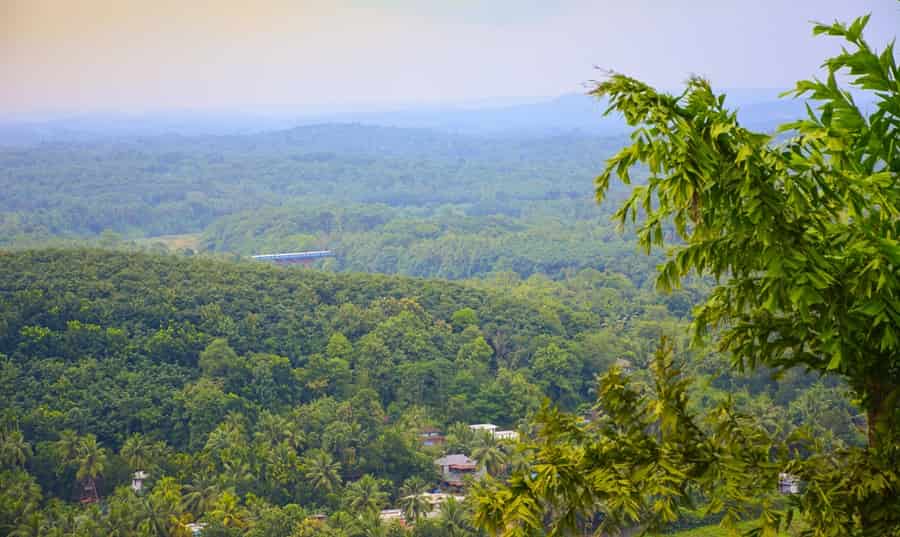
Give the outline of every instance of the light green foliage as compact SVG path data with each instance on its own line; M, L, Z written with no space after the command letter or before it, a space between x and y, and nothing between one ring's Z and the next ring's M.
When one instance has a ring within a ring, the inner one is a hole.
M340 359L346 361L350 360L353 350L352 345L348 339L341 332L335 332L330 338L326 350L328 357L332 359Z
M577 394L581 388L579 377L580 365L572 354L566 350L561 348L553 342L535 352L532 365L534 377L537 383L542 386L553 402L565 406L571 406L577 398Z
M216 339L208 345L206 349L200 354L199 361L199 365L204 375L213 378L220 378L224 379L238 372L242 369L242 364L240 359L225 339Z
M586 410L596 395L592 379L615 363L627 363L639 386L651 383L647 368L661 332L686 333L691 306L705 296L708 281L692 280L677 296L656 297L646 285L657 257L641 257L632 244L633 232L619 236L607 220L625 189L610 191L610 203L598 208L590 196L590 175L611 141L568 136L533 142L450 139L442 135L401 131L348 127L314 128L231 139L146 140L123 152L118 144L0 150L0 181L17 207L0 207L0 242L22 245L23 236L94 235L105 227L123 234L116 251L50 249L0 254L0 399L35 452L23 464L46 499L26 517L12 517L18 527L75 536L185 535L189 521L204 521L207 536L280 535L475 537L469 505L449 501L439 515L405 529L372 516L372 505L400 507L402 484L422 479L430 490L440 482L433 461L443 448L422 445L421 428L434 426L449 433L445 450L464 451L500 477L527 467L527 453L476 439L466 424L488 421L509 429L522 425L549 396L571 409ZM735 406L766 422L816 420L819 431L843 422L855 409L842 396L844 385L826 380L806 396L815 379L794 371L775 384L764 371L745 377L721 371L723 356L703 350L684 351L690 358L688 375L705 381L692 409L701 412L735 393ZM339 247L339 256L322 265L329 271L379 271L458 278L479 275L482 279L457 282L285 268L209 255L146 255L127 239L141 234L203 229L205 247L247 254L269 249ZM77 505L79 483L75 461L81 438L92 433L107 456L98 484L102 505ZM133 469L150 464L151 477L140 496L128 488ZM377 139L378 154L357 150L315 154L316 149L366 144ZM856 431L845 423L829 440L833 445L853 444ZM824 412L812 397L839 397L838 412ZM294 505L329 518L298 523ZM372 503L356 488L375 480L380 492ZM128 169L128 182L108 184L117 168ZM45 181L23 180L38 173ZM519 428L529 438L534 427Z
M427 484L421 477L415 476L406 480L401 487L399 493L399 506L403 510L405 519L418 523L422 517L428 514L431 510L432 506L423 495L427 492Z
M10 531L15 529L23 523L29 523L28 517L33 517L36 512L39 516L39 509L42 498L41 489L33 477L23 470L2 470L0 474L0 528L4 531Z
M606 374L600 382L596 411L600 419L584 424L579 418L545 406L537 419L537 441L528 447L532 452L524 467L513 473L507 485L488 481L476 493L478 523L489 531L509 535L529 535L544 528L545 512L552 513L549 532L554 535L577 529L596 512L602 512L604 529L640 526L656 531L675 521L697 501L707 499L706 514L719 513L732 522L760 508L764 531L773 531L786 515L774 507L778 504L776 482L780 466L771 456L777 445L759 427L724 404L709 414L715 425L710 429L689 412L687 390L688 382L672 361L671 346L660 350L653 364L652 392L647 393L616 368Z
M31 444L27 442L21 430L16 426L9 424L3 424L3 428L0 431L0 463L5 467L13 468L18 467L23 467L32 454Z
M355 481L347 484L344 490L343 495L344 504L348 511L353 512L361 512L373 510L378 511L385 507L388 499L388 495L384 489L386 484L384 480L380 480L369 474L367 474Z
M778 145L770 137L743 129L703 79L692 79L682 97L668 96L626 76L616 75L596 89L635 126L634 144L614 155L597 181L598 197L602 198L614 173L627 183L631 166L644 162L652 173L647 185L636 188L616 214L623 222L640 219L637 239L646 249L663 244L663 224L671 219L683 243L673 246L657 280L663 289L672 289L690 274L711 275L723 280L697 310L695 328L697 337L721 327L720 348L732 354L739 366L803 367L844 377L862 400L872 422L872 431L892 428L900 378L898 327L900 236L900 157L894 141L898 134L898 72L892 48L878 56L860 36L866 17L849 26L816 26L816 32L844 37L853 51L828 60L829 80L798 82L796 93L820 102L818 115L811 110L809 119L783 126L797 135ZM866 116L849 92L837 86L836 72L849 70L852 85L874 99L875 110Z
M328 453L322 450L318 450L313 452L308 453L301 464L305 475L311 485L315 488L327 492L334 492L341 485L340 468L340 463L333 460L332 456Z
M474 364L488 365L493 355L493 350L486 341L483 336L478 335L468 342L461 346L456 359L459 364L469 363Z
M476 435L473 448L471 449L472 457L492 476L499 476L505 471L509 457L507 450L507 445L498 440L490 433L483 432Z
M797 366L817 372L829 386L848 384L867 414L868 447L834 445L831 438L792 427L781 428L762 412L747 415L729 397L700 413L689 397L690 376L673 359L673 346L665 341L652 362L652 376L643 383L615 368L602 377L597 395L597 420L587 424L547 406L538 417L537 439L525 468L513 474L508 483L486 482L476 495L476 522L491 533L508 535L567 534L602 513L604 528L632 526L657 532L700 506L703 514L720 516L726 529L751 518L754 523L741 527L747 535L773 537L798 518L800 535L820 537L900 535L900 360L900 271L900 148L900 76L892 46L878 55L862 38L867 16L850 24L816 25L815 33L843 37L847 47L842 54L826 61L828 80L799 82L795 93L818 102L807 119L783 127L793 136L783 141L744 129L704 79L691 79L683 95L669 96L627 76L613 75L594 90L636 127L632 144L613 156L597 180L597 197L602 200L614 174L628 184L631 167L640 162L650 169L648 184L637 186L616 214L622 222L637 222L638 241L646 250L663 245L667 223L672 222L679 239L671 244L657 284L669 291L691 275L714 276L718 284L695 311L694 336L713 334L738 369L766 367L788 376ZM831 421L811 398L825 395L830 388L821 383L790 405L799 420ZM780 471L801 479L802 493L785 497L775 492ZM841 70L856 89L856 96L837 84ZM871 99L868 112L856 100Z
M478 321L477 312L471 308L463 308L454 312L451 318L451 321L455 329L461 330L469 326L478 326Z
M140 433L136 433L128 437L122 446L120 454L127 462L132 470L152 471L156 469L165 452L166 447L165 442L161 441L155 442Z

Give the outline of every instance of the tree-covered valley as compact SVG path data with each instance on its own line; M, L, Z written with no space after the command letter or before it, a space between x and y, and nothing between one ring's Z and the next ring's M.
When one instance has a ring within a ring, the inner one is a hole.
M13 536L529 537L584 534L713 532L711 525L756 536L871 537L897 534L898 327L897 66L891 49L878 56L861 37L867 20L817 27L816 32L844 38L855 49L829 60L830 79L800 82L795 93L824 104L777 132L751 132L704 79L691 77L683 94L671 95L616 73L591 90L635 128L631 137L580 132L483 135L354 124L305 125L287 130L223 135L61 138L0 149L0 532ZM252 254L323 249L335 254L308 267L279 266L250 258ZM860 109L833 74L846 68L858 89L874 92L872 110Z
M500 476L518 457L510 445L474 435L466 425L488 422L527 432L527 420L545 400L589 416L596 375L618 362L642 375L662 334L680 334L687 323L658 296L637 288L624 276L589 269L561 282L538 276L523 281L510 273L468 284L377 275L338 274L178 256L83 249L47 249L0 254L2 380L0 390L4 403L2 524L10 530L28 522L28 512L61 534L104 535L121 523L155 534L149 520L176 534L195 521L210 523L208 534L290 535L298 523L309 531L366 532L365 509L403 504L405 485L431 491L441 485L433 460L446 450L466 453L491 467ZM838 442L856 442L852 411L843 401L842 388L801 375L775 384L763 374L749 379L722 375L723 361L711 354L696 357L692 371L707 380L702 395L711 401L736 394L744 407L778 428L789 422L815 424ZM107 513L81 518L86 508L75 506L87 476L95 481ZM148 471L154 489L143 500L127 488L134 471ZM418 435L430 427L447 432L447 444L426 448ZM340 514L324 529L300 524L319 512ZM416 532L453 532L441 518L417 527Z
M567 271L591 268L629 274L640 287L659 258L640 256L628 235L618 234L609 220L612 203L598 208L591 198L591 180L599 165L621 139L573 134L539 138L482 138L422 130L350 125L327 125L245 136L163 137L116 142L62 143L0 149L0 186L7 192L0 202L0 245L10 248L89 241L123 247L134 241L145 247L185 250L165 237L186 234L191 252L249 254L329 248L338 254L321 268L331 270L395 273L456 279L509 270L526 277L539 272L557 278Z

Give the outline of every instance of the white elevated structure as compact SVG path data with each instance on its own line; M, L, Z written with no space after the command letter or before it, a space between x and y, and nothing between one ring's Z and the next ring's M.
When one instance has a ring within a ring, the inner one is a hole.
M799 494L802 482L799 477L788 473L779 473L779 492L790 495Z
M334 257L334 252L330 250L317 250L313 251L291 252L282 253L268 254L253 255L251 259L262 261L270 261L278 263L285 263L289 264L294 263L312 262L314 260L326 257Z
M185 526L191 532L192 536L197 537L201 535L203 530L207 524L200 522L195 523L190 523Z
M488 423L484 424L477 424L469 425L469 428L477 432L489 432L494 438L502 440L511 440L515 441L518 440L519 436L517 432L512 430L499 430L497 425Z
M401 523L406 522L401 509L386 509L379 512L379 518L383 521L387 522L394 521L398 521Z
M496 425L487 423L489 424L477 424L469 425L469 428L475 431L485 431L493 433L498 428Z
M498 430L493 433L494 437L498 439L505 440L510 440L514 441L518 440L519 436L518 432L511 430Z
M132 490L136 493L140 493L143 489L144 481L149 478L149 473L142 471L138 471L133 474L132 479L131 486Z

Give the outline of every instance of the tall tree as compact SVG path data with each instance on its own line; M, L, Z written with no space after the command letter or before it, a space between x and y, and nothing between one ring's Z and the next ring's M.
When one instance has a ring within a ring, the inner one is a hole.
M234 492L229 490L224 492L217 498L208 515L213 520L228 528L246 528L250 521L250 514L248 510L240 504L240 500Z
M440 524L446 533L448 537L464 537L475 534L474 528L471 526L472 515L466 504L459 501L454 497L450 497L442 506L440 520Z
M388 528L381 518L378 510L371 509L361 513L357 518L356 523L356 534L360 537L386 537L388 534Z
M45 519L40 511L35 510L23 516L21 522L7 535L10 537L42 537L47 529Z
M31 456L32 452L31 445L25 439L21 431L18 427L9 427L0 432L0 464L6 466L19 467L24 466L27 461Z
M497 476L502 473L508 461L508 455L500 441L494 437L494 435L488 432L483 432L477 436L474 448L472 452L472 456L491 476Z
M182 499L182 508L198 517L201 516L211 509L221 492L218 481L214 475L210 473L202 473L194 475L192 480L185 487L185 493Z
M871 446L889 442L895 432L900 379L898 327L900 323L900 243L900 150L895 142L900 134L898 70L892 45L878 55L861 36L869 17L863 17L850 24L816 25L815 33L844 37L851 50L826 61L828 80L800 81L794 93L820 103L817 113L810 109L810 118L782 126L782 130L796 135L781 145L768 135L745 130L704 79L693 78L682 96L665 95L634 79L618 74L598 86L593 94L605 98L637 128L633 136L635 143L613 156L597 180L597 200L602 200L614 173L628 184L630 167L642 162L651 169L648 185L636 187L616 214L622 223L640 218L638 240L645 249L663 245L664 227L671 221L682 243L671 245L669 258L660 271L658 283L664 291L677 287L689 274L712 275L720 282L696 312L695 335L699 337L719 329L719 347L732 355L738 368L764 366L782 369L798 366L845 379L860 397L869 417ZM865 96L856 97L837 83L837 73L847 69L853 86ZM869 115L857 100L873 101L874 109Z
M302 465L305 476L310 482L315 489L330 493L335 491L341 485L340 468L340 464L334 460L330 454L321 450L313 450L305 455Z
M104 472L106 465L107 457L105 448L101 447L96 438L92 433L81 437L77 452L77 458L75 462L77 466L76 477L78 480L86 485L86 490L91 490L96 496L96 479Z
M152 441L140 433L137 433L130 436L125 442L120 450L120 454L128 463L132 470L148 470L155 466L156 462L161 454L162 446Z
M77 460L78 452L81 441L79 435L74 431L70 429L60 431L58 439L53 443L53 450L57 464L57 470L61 471L73 463Z
M368 510L378 510L382 509L388 499L388 495L383 489L384 482L376 478L370 474L366 474L358 480L348 484L344 491L344 502L351 512L360 512Z
M407 520L417 523L421 517L430 512L432 506L425 496L427 489L427 484L420 476L413 476L405 481L400 489L400 495L399 504Z
M597 198L602 200L614 174L628 184L631 166L644 163L651 173L646 185L637 186L616 214L622 223L638 221L638 242L648 250L661 246L670 229L678 236L659 275L658 286L668 291L692 274L715 277L717 283L708 299L695 310L694 333L698 340L711 332L738 369L766 366L779 373L798 366L848 383L868 416L868 447L828 451L814 439L795 433L786 444L726 403L707 416L695 416L688 405L686 382L668 346L662 347L654 360L652 393L643 392L617 369L605 376L598 392L599 422L589 426L549 408L542 412L534 456L528 469L515 474L507 485L489 482L478 491L478 522L495 533L519 535L542 530L548 519L551 534L575 528L601 511L607 524L632 524L654 529L673 521L699 499L709 514L723 514L724 525L757 515L753 534L774 535L796 515L803 519L807 536L900 536L900 340L900 146L900 76L892 44L879 54L862 38L868 16L849 24L816 25L814 32L844 38L848 48L825 63L828 79L799 82L794 93L819 102L808 118L782 127L792 136L785 141L744 129L705 80L693 78L682 95L666 95L637 80L615 73L591 93L604 98L634 126L633 143L611 158L597 180ZM780 471L803 480L802 492L784 499L774 494ZM855 94L837 83L845 70Z

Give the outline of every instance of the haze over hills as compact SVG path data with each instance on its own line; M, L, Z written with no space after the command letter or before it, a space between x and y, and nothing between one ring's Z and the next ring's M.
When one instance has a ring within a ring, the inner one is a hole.
M307 108L300 110L219 111L179 110L124 114L108 113L85 114L33 120L0 120L0 145L28 145L41 142L102 140L108 138L127 138L177 134L185 136L242 134L286 129L297 126L329 123L421 128L478 136L505 137L539 137L575 132L596 135L616 135L626 132L626 126L621 117L603 115L605 105L589 96L572 93L553 98L511 98L447 105L409 105L390 108ZM738 107L741 119L748 127L765 130L804 114L804 101L778 98L780 91L775 89L734 89L725 91L728 105Z
M900 59L893 45L900 22L899 0L688 1L632 0L340 0L179 1L2 0L0 23L0 153L0 537L533 537L569 535L675 537L900 537L900 149Z

